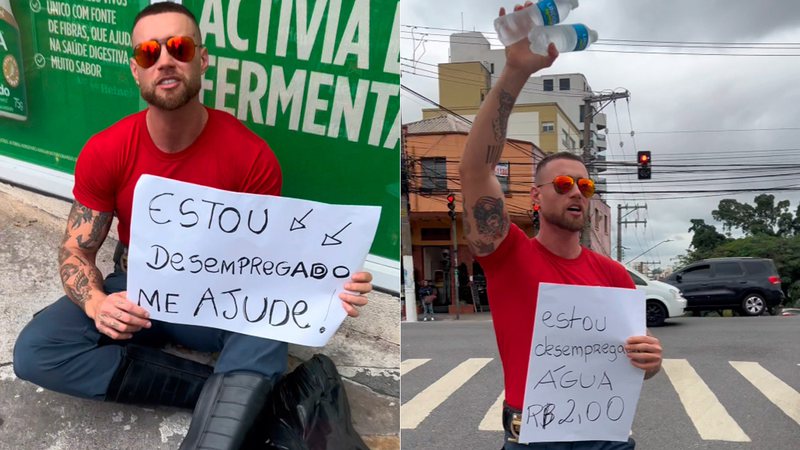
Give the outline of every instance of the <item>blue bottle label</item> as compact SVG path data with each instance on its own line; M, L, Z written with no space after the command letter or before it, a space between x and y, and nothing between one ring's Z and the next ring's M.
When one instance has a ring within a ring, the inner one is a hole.
M538 7L541 13L544 25L547 26L558 24L560 21L558 10L556 5L555 0L542 0L537 3L537 7Z
M586 49L589 43L589 36L588 29L585 25L579 24L571 25L575 31L577 38L576 46L572 51L580 51Z

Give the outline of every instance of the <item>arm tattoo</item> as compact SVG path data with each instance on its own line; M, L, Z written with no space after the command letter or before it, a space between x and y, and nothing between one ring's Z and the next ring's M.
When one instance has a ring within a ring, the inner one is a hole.
M84 240L84 236L82 235L77 236L77 241L80 248L87 249L98 249L108 232L108 227L113 217L112 213L101 213L91 221L91 230L89 233L88 239Z
M107 235L113 215L112 213L94 211L75 201L70 212L68 220L68 228L58 252L58 258L60 267L59 272L62 283L69 298L84 310L93 288L102 290L103 282L102 275L94 263L89 261L88 257L93 257ZM69 244L70 239L74 236L79 250ZM87 235L86 228L90 228ZM84 249L87 253L79 251Z
M498 117L492 121L495 135L495 139L498 144L502 144L506 137L509 116L514 105L515 101L515 97L509 93L503 90L501 90L499 94L499 98Z
M495 244L491 242L484 242L478 239L472 240L468 239L467 241L469 246L473 251L477 255L487 255L494 252L496 248Z
M73 205L68 218L68 223L72 223L72 229L78 229L83 223L87 223L91 222L93 213L91 209L84 206L80 203L78 201L74 201Z
M488 237L490 241L501 237L508 231L510 224L508 216L504 212L504 203L502 198L497 198L486 196L479 199L475 204L472 211L479 236Z
M497 165L500 159L503 149L503 145L490 145L487 147L486 164L493 166Z

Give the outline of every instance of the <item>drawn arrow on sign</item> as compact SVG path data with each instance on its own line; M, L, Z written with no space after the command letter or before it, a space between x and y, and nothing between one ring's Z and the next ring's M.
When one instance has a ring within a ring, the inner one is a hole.
M308 213L298 220L297 218L293 218L293 223L291 224L290 231L294 231L298 229L304 229L307 227L302 222L313 210L312 208Z
M325 238L321 246L327 246L338 245L343 242L335 237L342 232L353 223L351 222L346 225L343 228L333 235L325 234Z

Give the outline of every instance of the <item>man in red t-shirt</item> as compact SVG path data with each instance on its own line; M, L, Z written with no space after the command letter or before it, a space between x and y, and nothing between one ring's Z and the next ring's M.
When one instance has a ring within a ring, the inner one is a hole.
M528 238L521 229L511 223L500 184L494 174L505 142L508 120L518 94L532 74L551 65L559 54L552 43L546 56L533 54L528 48L529 42L525 39L506 48L506 66L481 106L468 137L460 168L464 207L464 226L466 239L485 272L497 343L503 367L506 397L503 419L507 439L518 433L510 419L520 410L523 402L539 286L541 282L579 285L636 288L623 266L580 245L580 234L589 216L590 197L594 194L594 185L581 159L570 153L554 153L540 161L535 172L535 184L531 190L532 202L540 207L540 231L534 239ZM645 378L650 378L660 370L662 356L659 339L649 335L629 337L625 349L632 365L643 370ZM512 440L505 443L505 450L529 449L573 449L612 450L633 449L634 441L621 442L585 441L573 443L537 443L522 445Z
M81 153L75 169L74 202L59 252L60 274L67 295L37 314L21 333L14 348L14 369L18 377L55 391L83 397L139 404L156 404L195 408L192 423L181 448L239 448L275 380L287 369L287 343L209 328L150 321L147 312L126 297L126 251L129 239L133 190L141 174L151 174L225 190L279 196L282 182L279 164L268 145L231 115L202 106L198 97L202 75L208 67L208 50L202 46L197 19L182 5L165 1L148 6L135 19L131 36L135 51L129 67L149 108L125 118L90 139ZM108 234L113 216L117 215L120 244L115 256L116 270L104 280L95 262L96 254ZM358 316L357 307L367 304L366 294L372 289L370 273L359 272L344 286L349 292L339 295L349 316ZM158 348L168 342L204 352L220 352L214 368L165 353Z

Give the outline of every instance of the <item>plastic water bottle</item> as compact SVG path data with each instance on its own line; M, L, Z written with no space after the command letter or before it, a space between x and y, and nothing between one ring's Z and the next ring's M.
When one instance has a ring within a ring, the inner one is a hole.
M560 53L585 50L588 46L597 41L598 37L597 32L582 24L573 24L571 25L559 25L547 27L534 27L530 32L528 36L530 43L530 50L534 53L543 55L547 55L547 48L550 42L554 43Z
M496 18L493 24L500 40L506 47L525 38L534 27L549 26L562 22L572 10L578 7L578 0L541 0L535 4L517 11Z

